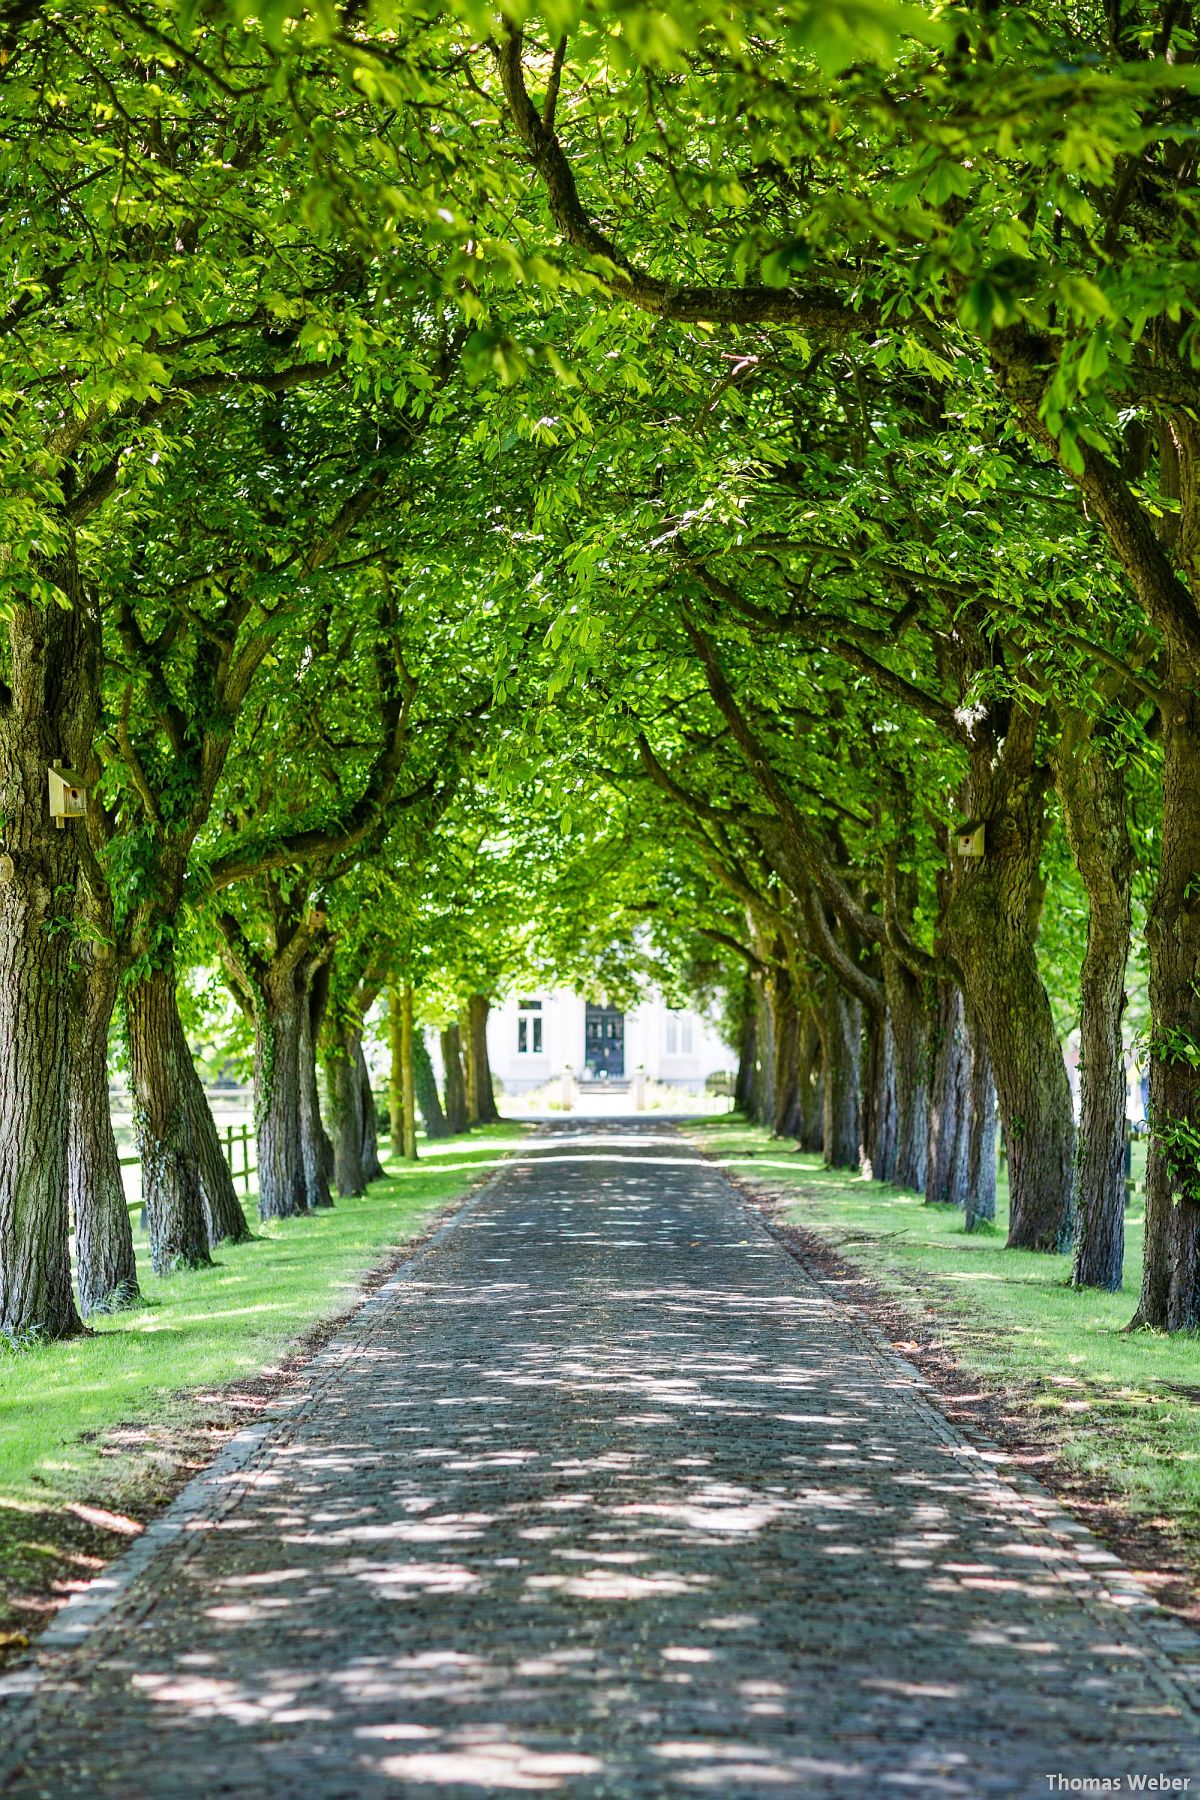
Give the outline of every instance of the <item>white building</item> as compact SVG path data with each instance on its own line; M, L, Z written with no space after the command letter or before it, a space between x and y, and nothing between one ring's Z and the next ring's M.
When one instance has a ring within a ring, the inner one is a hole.
M736 1055L708 1022L695 1012L670 1010L659 995L651 994L630 1012L591 1003L569 990L558 989L517 995L494 1007L488 1021L488 1052L493 1076L506 1092L517 1094L535 1089L569 1069L580 1081L625 1082L641 1069L651 1079L699 1093L710 1075L735 1071Z

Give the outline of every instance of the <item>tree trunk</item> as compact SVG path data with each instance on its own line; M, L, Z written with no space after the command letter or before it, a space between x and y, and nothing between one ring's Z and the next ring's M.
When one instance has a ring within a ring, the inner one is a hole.
M876 1180L889 1182L895 1179L898 1138L898 1107L897 1103L894 1040L890 1012L886 1011L869 1015L866 1033L867 1051L863 1087L864 1100L863 1147L867 1172Z
M94 939L79 946L79 964L73 983L73 1005L70 1029L70 1091L67 1146L67 1186L69 1206L75 1225L76 1267L80 1306L84 1318L125 1308L140 1298L131 1224L109 1106L108 1039L119 984L120 966L109 945Z
M461 1036L458 1024L454 1023L441 1030L441 1046L445 1084L445 1114L449 1132L456 1135L467 1129L467 1101L461 1049Z
M388 1095L390 1147L393 1158L403 1155L405 1127L403 1066L404 1058L402 1008L400 985L394 982L390 985L388 995L389 1048L390 1055Z
M968 1138L964 1229L971 1233L979 1224L994 1222L996 1207L996 1137L997 1121L995 1088L985 1042L981 1031L972 1028L970 1035L968 1110Z
M491 1003L487 995L474 994L468 1000L468 1035L471 1048L470 1062L474 1071L475 1089L475 1109L478 1121L484 1124L498 1123L500 1117L495 1099L487 1040L487 1026Z
M968 1193L968 1156L970 1125L970 1051L961 991L955 981L939 981L935 1013L929 1105L927 1168L925 1191L927 1203L965 1207Z
M1000 750L996 738L983 739L983 753L973 749L968 814L985 822L985 854L980 858L956 857L952 890L943 922L947 943L961 974L973 1035L982 1034L995 1083L1009 1151L1010 1246L1047 1251L1065 1250L1071 1239L1075 1128L1070 1088L1048 998L1037 965L1035 940L1041 893L1040 863L1045 831L1044 794L1049 772L1036 762L1037 718L1014 705Z
M831 977L827 977L822 1030L824 1106L823 1154L828 1167L857 1170L860 1166L860 1123L859 1108L862 1020L861 1003L853 998Z
M468 1128L480 1123L478 1081L478 1070L475 1058L475 1047L470 1020L469 1009L464 1009L459 1024L459 1039L464 1079L464 1090L466 1121Z
M334 1175L338 1192L343 1198L365 1193L366 1183L363 1161L363 1114L358 1062L358 1033L353 1030L344 1029L333 1034L330 1048L325 1061L332 1141L334 1150Z
M301 1152L304 1175L306 1204L311 1211L333 1206L331 1187L334 1171L333 1145L323 1127L317 1077L317 1044L327 1002L329 983L328 955L322 955L307 964L307 991L302 1011L299 1051Z
M925 1186L928 1144L928 1018L923 981L909 970L891 950L883 955L884 979L894 1046L897 1108L897 1144L893 1180L903 1188L920 1192Z
M774 1135L781 1137L788 1135L788 1126L798 1104L798 1088L799 1022L793 987L786 971L776 970L771 977L771 1009L773 1033L774 1102L770 1124Z
M757 983L756 1004L756 1038L759 1054L756 1071L755 1104L754 1116L757 1123L768 1126L773 1123L775 1107L775 1036L772 998L768 981L765 977Z
M734 1092L735 1108L746 1115L752 1112L756 1053L755 1012L752 986L747 982L742 1004L741 1025L739 1036L739 1053Z
M1164 779L1162 841L1159 874L1147 924L1150 959L1150 1138L1146 1177L1145 1252L1142 1293L1134 1323L1164 1330L1195 1329L1200 1323L1200 1097L1200 891L1200 694L1175 692L1163 710Z
M1075 1286L1117 1291L1122 1283L1124 1254L1126 1103L1126 1081L1121 1022L1126 1000L1124 986L1131 930L1131 900L1134 859L1128 831L1124 771L1093 734L1081 744L1065 737L1056 764L1066 832L1089 902L1087 944L1080 975L1080 1111L1075 1170L1075 1245L1072 1280Z
M427 1045L422 1030L418 1029L414 1033L413 1052L414 1084L417 1103L427 1138L442 1138L449 1134Z
M411 985L406 983L401 996L400 1038L401 1094L403 1125L403 1154L406 1160L417 1161L416 1116L414 1063L413 991Z
M71 1286L66 1189L70 933L49 928L77 887L79 823L58 829L49 818L47 770L52 765L87 766L98 704L99 632L95 614L71 567L57 573L73 604L37 606L13 601L7 620L10 650L5 697L0 704L0 831L13 867L12 880L0 887L0 1155L0 1331L15 1337L66 1338L82 1330Z
M255 996L255 1056L254 1069L259 1197L258 1206L261 1219L294 1217L308 1210L308 1191L303 1152L301 1049L308 1003L307 984L293 959L288 958L281 967L266 966Z
M236 1243L249 1241L252 1234L237 1194L236 1186L214 1118L180 1026L180 1034L186 1059L180 1062L184 1080L183 1103L186 1111L193 1153L197 1162L210 1249L223 1242Z
M824 1138L824 1117L821 1037L815 1008L811 1004L806 1007L802 1039L799 1088L800 1114L798 1137L800 1147L809 1153L822 1154Z
M378 1132L376 1106L360 1032L358 1036L357 1060L358 1068L359 1098L362 1117L362 1157L364 1178L367 1183L384 1178L385 1173L378 1154Z
M210 1261L208 1228L199 1168L184 1100L187 1076L196 1079L178 1015L174 965L167 962L127 985L124 997L144 1203L149 1233L152 1266L157 1274L166 1275L179 1268L206 1266Z

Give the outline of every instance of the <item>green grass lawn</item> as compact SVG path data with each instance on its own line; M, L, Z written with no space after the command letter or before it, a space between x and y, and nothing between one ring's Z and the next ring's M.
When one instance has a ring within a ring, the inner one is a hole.
M262 1224L253 1215L254 1242L218 1250L214 1268L158 1280L150 1274L143 1240L137 1239L144 1297L135 1309L96 1321L89 1337L0 1354L0 1648L7 1628L30 1629L50 1587L75 1573L83 1579L145 1512L177 1484L179 1459L201 1462L210 1446L262 1398L240 1405L225 1392L231 1383L253 1384L279 1367L300 1336L353 1305L362 1276L427 1226L440 1209L497 1167L510 1142L524 1134L521 1125L503 1124L423 1147L417 1165L393 1164L367 1194L310 1217Z
M1047 1437L1076 1470L1100 1478L1131 1512L1172 1532L1197 1552L1200 1532L1200 1339L1124 1330L1135 1310L1142 1271L1141 1197L1135 1196L1127 1214L1125 1285L1116 1295L1076 1291L1069 1286L1070 1258L1004 1249L1008 1199L1002 1183L995 1228L967 1236L956 1209L925 1205L918 1194L823 1169L818 1158L799 1152L739 1118L728 1118L692 1124L688 1133L733 1174L776 1191L780 1218L819 1235L896 1299L968 1369L975 1371L1034 1414Z

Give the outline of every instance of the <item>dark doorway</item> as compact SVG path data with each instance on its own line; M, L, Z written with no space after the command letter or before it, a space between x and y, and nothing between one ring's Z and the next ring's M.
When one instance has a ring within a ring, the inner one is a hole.
M588 1075L602 1079L624 1076L624 1013L616 1009L589 1004L585 1013L585 1068Z

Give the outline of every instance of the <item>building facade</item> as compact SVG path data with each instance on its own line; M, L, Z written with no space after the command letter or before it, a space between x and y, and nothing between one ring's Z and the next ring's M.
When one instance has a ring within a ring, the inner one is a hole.
M659 994L650 994L631 1012L590 1002L570 990L559 989L514 996L494 1007L488 1021L488 1048L492 1074L505 1091L516 1094L536 1089L568 1069L581 1081L624 1082L640 1071L653 1080L699 1093L710 1075L733 1072L737 1056L701 1014L669 1009Z

